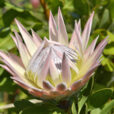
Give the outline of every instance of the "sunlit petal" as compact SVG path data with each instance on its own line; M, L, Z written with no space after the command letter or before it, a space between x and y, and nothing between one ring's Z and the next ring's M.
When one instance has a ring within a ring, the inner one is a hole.
M33 55L37 48L35 45L35 44L32 39L30 35L22 25L19 21L15 19L15 21L19 29L22 36L29 51L31 55Z
M83 44L84 49L85 49L88 43L89 39L92 26L92 22L94 14L94 12L93 12L87 22L84 28L84 30L82 34Z
M58 41L63 44L66 45L68 45L68 38L66 29L63 18L61 12L60 8L59 7L58 14Z
M57 26L54 19L52 14L50 10L50 12L49 25L49 36L50 40L57 41L58 41L58 37Z

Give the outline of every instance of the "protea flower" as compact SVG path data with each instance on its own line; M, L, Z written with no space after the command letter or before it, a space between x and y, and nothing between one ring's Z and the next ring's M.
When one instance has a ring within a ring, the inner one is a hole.
M59 7L58 14L58 19L57 26L55 21L51 12L50 11L49 26L49 41L45 36L43 41L32 29L32 37L17 19L15 19L17 25L21 34L21 37L15 30L14 32L15 36L11 35L19 51L20 55L20 57L10 53L5 53L1 51L0 52L1 61L6 65L1 64L1 68L2 67L12 74L11 78L19 85L28 91L35 96L45 99L60 98L71 95L81 88L88 81L92 75L95 69L99 66L100 62L100 57L105 46L106 46L107 42L107 38L105 38L96 48L96 44L98 37L94 39L92 43L88 46L88 42L89 40L92 23L94 12L92 13L85 26L83 32L81 31L81 27L80 20L77 22L75 22L75 28L72 35L70 42L69 42L67 33L61 12L60 8Z

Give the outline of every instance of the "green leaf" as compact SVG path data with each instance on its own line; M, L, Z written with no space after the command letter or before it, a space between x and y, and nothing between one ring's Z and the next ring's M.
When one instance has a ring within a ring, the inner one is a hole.
M112 80L114 75L113 72L109 71L110 70L107 71L105 67L101 66L97 69L97 70L95 74L95 79L98 84L102 85L103 88L107 88L106 87L110 85L108 84L112 81L110 80L114 81ZM99 87L98 89L100 89Z
M10 28L8 27L6 28L1 29L0 34L0 50L6 50L4 51L10 50L15 47L15 44L10 35Z
M101 21L99 27L101 27L106 24L109 20L109 10L107 9L105 9L103 13L103 15L101 19Z
M11 32L9 27L5 27L7 28L1 28L0 31L0 38L4 38L8 36L9 33Z
M19 12L17 12L17 11L13 9L10 9L8 10L4 13L2 17L5 27L11 26L10 25L14 20L14 19L18 14L19 16Z
M10 50L15 47L15 46L14 42L10 36L5 38L0 38L0 49L3 50Z
M114 0L110 0L109 8L110 10L111 16L114 22Z
M106 66L106 69L111 72L113 72L114 70L114 63L108 58L104 56L102 56L103 60L101 62L103 66Z
M104 50L104 54L109 55L114 55L114 34L110 33L112 32L107 31L107 35L110 37L108 38L109 40L108 44Z
M101 109L99 108L97 108L93 110L92 109L91 114L101 114Z
M14 9L10 9L8 10L4 13L2 17L5 27L7 27L11 25L11 24L14 20L14 18L19 18L20 22L22 22L22 24L24 24L25 27L25 24L30 26L31 25L36 23L39 22L39 19L38 19L34 16L28 11L27 10L23 10L23 12L20 12Z
M82 96L81 100L78 102L78 114L80 114L80 112L85 103L87 99L87 97L86 96Z
M68 0L65 0L65 3L63 7L63 10L66 10L73 11L74 7L73 6L73 2Z
M87 96L88 95L92 92L93 87L94 83L94 76L92 76L92 77L89 81L84 87L82 90L83 91L83 95Z
M94 85L93 92L98 90L106 88L105 87L105 86L99 83L95 83Z
M5 2L6 7L9 9L13 9L19 12L23 12L25 10L23 9L22 8L10 3L11 2Z
M2 73L3 73L4 69L0 67L0 77Z
M77 114L75 103L73 102L71 109L72 110L72 114Z
M51 114L50 109L48 106L49 105L40 104L30 107L24 109L21 114Z
M22 100L20 101L16 101L14 104L18 111L22 110L29 107L33 106L35 105L27 100Z
M111 101L107 102L109 103L106 103L102 110L100 114L107 114L112 111L111 110L113 107L114 109L114 100Z
M35 104L34 102L34 104L26 100L21 100L23 101L18 101L14 103L15 106L18 112L20 112L20 114L51 114L55 112L55 114L56 114L57 111L57 114L62 114L60 113L64 114L63 111L64 110L59 109L54 103L50 101L46 102L40 102Z
M113 44L109 44L107 47L107 48L104 49L104 54L107 55L114 55L114 42Z
M0 6L2 9L5 5L5 0L0 0Z
M52 113L54 114L59 114L56 112L56 111Z
M94 30L95 29L97 25L100 20L97 13L95 13L93 20L92 26L92 30Z
M57 13L58 9L59 6L63 6L61 5L65 3L64 2L63 0L47 0L47 2L50 10L51 9L53 13L53 14Z
M88 15L89 11L89 6L87 0L73 0L73 4L76 12L77 12L78 15L82 16L85 15L83 14Z
M29 107L31 108L27 108L22 111L21 114L50 114L47 109L46 109L42 107L38 108L40 107Z
M55 111L56 112L51 113L54 114L62 114L60 111L59 113Z
M2 92L6 92L4 91L9 92L10 92L10 93L16 90L17 88L17 87L13 82L9 75L10 74L5 71L1 74L0 79L0 91Z
M107 34L109 37L109 42L107 43L111 43L114 42L114 34L108 31L107 30Z
M105 88L107 89L102 89L95 92L91 95L88 97L88 102L89 106L95 107L95 108L103 106L110 98L112 94L112 90L110 89Z
M7 78L4 78L0 83L0 87L4 85L4 84L7 80Z

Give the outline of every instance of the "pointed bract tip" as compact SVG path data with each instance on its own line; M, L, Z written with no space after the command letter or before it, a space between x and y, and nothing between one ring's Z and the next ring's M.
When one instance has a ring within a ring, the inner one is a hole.
M14 20L17 25L19 22L16 18L15 18Z
M99 35L95 38L96 42L99 38Z
M100 42L105 42L107 44L105 44L106 46L109 41L110 41L109 36L106 36L106 38L103 38L105 39Z
M75 20L75 26L77 24L77 20Z
M94 15L95 13L95 11L94 11L90 14Z
M34 30L32 28L30 29L33 34L34 32Z
M106 38L107 42L109 40L109 36L106 36L105 40Z
M50 16L52 16L53 15L51 9L50 12Z
M36 34L34 30L32 28L30 29L31 31L33 37L35 34Z
M9 37L14 38L14 35L12 34L9 35L11 36Z
M77 23L79 27L80 25L81 27L81 20L79 19Z
M81 23L81 19L80 20L79 18L78 23Z
M22 29L23 29L23 25L15 18L15 20L14 18L15 22L17 25L20 31L21 28Z
M95 12L93 11L90 16L91 19L93 19Z
M15 17L14 19L15 23L17 20Z
M61 11L60 5L58 8L58 11Z
M58 15L62 15L60 6L58 9Z
M49 22L50 22L53 16L52 12L51 11L50 9L49 18Z
M44 41L47 43L49 43L49 40L45 37L44 36Z
M105 38L107 43L110 42L109 36L108 36ZM106 45L107 45L107 44L106 43Z
M78 23L76 19L75 21L75 28L79 27L78 26Z

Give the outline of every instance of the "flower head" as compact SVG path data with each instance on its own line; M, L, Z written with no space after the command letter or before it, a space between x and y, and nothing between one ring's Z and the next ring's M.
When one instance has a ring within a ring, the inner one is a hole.
M57 98L59 98L67 96L72 94L83 86L90 78L96 68L100 63L100 57L103 50L107 43L107 38L105 39L96 47L96 44L98 37L88 46L88 42L89 40L92 23L94 12L92 13L85 26L83 31L82 33L80 20L77 22L75 22L75 26L70 42L68 41L68 37L66 29L61 12L60 8L58 11L58 22L57 26L56 23L51 12L50 11L49 26L49 41L45 36L43 41L32 29L32 37L17 19L15 20L21 34L21 37L15 30L14 32L15 36L11 35L19 51L20 55L20 57L10 53L5 53L1 51L0 52L1 61L3 61L5 65L1 64L0 66L2 67L12 74L11 78L19 85L24 88L26 89L32 94L38 97L46 99Z

